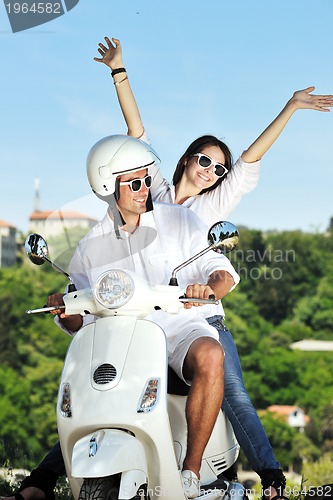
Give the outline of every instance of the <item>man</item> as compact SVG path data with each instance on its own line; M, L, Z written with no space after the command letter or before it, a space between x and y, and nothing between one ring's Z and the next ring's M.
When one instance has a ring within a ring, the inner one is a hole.
M133 271L154 285L167 284L173 269L178 265L204 248L206 241L206 228L190 210L177 205L156 204L153 210L149 190L151 179L148 168L158 160L156 154L150 146L136 139L126 136L113 136L100 140L90 151L87 162L88 179L95 194L109 204L107 214L88 234L79 244L68 270L78 289L89 287L103 271L112 267ZM223 398L223 373L224 351L219 343L216 330L206 322L205 317L221 314L222 304L199 306L190 302L179 315L172 315L158 310L148 317L163 328L168 339L168 354L169 364L190 387L186 410L188 430L187 450L183 465L182 476L185 494L189 499L198 496L200 491L199 474L203 452L213 429ZM179 273L179 285L185 290L188 297L207 298L212 294L219 299L225 296L239 281L239 277L226 257L212 252L206 254ZM91 316L67 315L59 308L53 312L60 327L74 335L84 324L95 319ZM39 482L26 481L21 488L21 495L25 500L47 496ZM63 305L63 294L56 293L48 298L48 306ZM59 447L51 453L59 460ZM35 470L49 469L45 463ZM61 470L50 465L50 469L57 473Z

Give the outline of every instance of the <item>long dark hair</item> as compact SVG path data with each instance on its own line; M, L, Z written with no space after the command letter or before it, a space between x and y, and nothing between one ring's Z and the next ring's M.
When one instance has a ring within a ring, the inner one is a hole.
M175 169L172 181L175 187L181 179L184 172L185 166L185 162L188 158L194 154L201 152L204 147L209 146L215 146L219 147L224 154L225 158L225 166L228 170L228 172L231 170L233 162L231 153L227 145L223 142L214 136L209 135L205 135L198 138L191 143L188 147L185 152L179 160ZM221 184L226 177L225 175L223 178L219 178L214 185L201 191L200 194L214 190L217 186Z

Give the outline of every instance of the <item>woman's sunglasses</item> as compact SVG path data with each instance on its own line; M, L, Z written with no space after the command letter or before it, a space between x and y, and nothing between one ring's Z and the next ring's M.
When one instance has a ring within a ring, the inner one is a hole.
M119 184L122 185L129 185L132 191L133 192L137 192L141 190L143 182L145 184L146 188L150 188L152 184L152 179L151 175L147 175L143 178L139 178L128 181L120 181Z
M193 157L197 157L197 164L203 168L208 168L212 165L215 167L214 172L216 176L221 178L225 176L228 172L228 170L223 164L214 162L210 157L205 154L199 153L197 153L192 155Z

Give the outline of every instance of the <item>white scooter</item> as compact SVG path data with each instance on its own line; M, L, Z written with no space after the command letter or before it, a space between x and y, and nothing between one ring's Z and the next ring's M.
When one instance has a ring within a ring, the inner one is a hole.
M105 272L98 279L93 289L76 290L72 283L63 301L66 314L93 314L99 319L81 328L74 337L68 350L60 382L57 409L58 432L67 473L74 498L83 500L144 498L170 500L185 499L180 473L186 449L187 428L185 416L186 393L183 384L173 371L173 380L177 379L176 384L168 383L168 370L166 337L159 326L143 318L157 308L176 314L187 300L193 302L196 299L186 299L177 285L176 272L211 249L223 253L231 250L238 241L238 230L229 222L221 222L211 227L208 237L210 246L174 270L169 286L152 287L132 273L116 269ZM201 469L201 499L243 498L245 493L241 484L224 480L222 473L231 467L237 459L239 447L229 422L221 411L203 457ZM46 242L37 234L27 237L26 250L31 260L38 265L49 260ZM26 311L30 313L51 311L52 307ZM71 280L70 276L55 265Z

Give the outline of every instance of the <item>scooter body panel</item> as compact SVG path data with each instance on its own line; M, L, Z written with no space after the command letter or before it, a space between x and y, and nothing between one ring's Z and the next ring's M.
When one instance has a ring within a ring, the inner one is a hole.
M123 431L115 429L103 429L83 437L76 443L73 450L71 471L74 478L97 478L110 476L122 472L119 495L119 498L126 499L132 498L136 495L139 485L148 483L148 468L146 459L145 450L141 442L131 435ZM89 460L87 460L87 451L89 448Z
M114 429L101 429L80 439L76 442L73 450L71 472L73 477L81 478L88 477L103 477L129 470L140 470L144 472L147 478L148 473L148 469L144 446L141 442L130 434L120 430ZM89 450L88 456L89 460L87 460L87 451Z
M126 492L132 492L135 484L144 477L148 477L148 487L151 500L158 499L172 500L184 497L180 473L186 447L186 423L184 409L186 398L177 396L167 396L167 349L165 334L155 323L133 317L114 316L100 319L82 328L73 339L67 354L60 383L57 410L58 430L66 468L74 497L77 498L83 478L108 476L120 472L124 473L121 484L122 498L127 499ZM227 424L221 414L205 453L202 470L202 482L207 485L216 479L216 459L220 458L222 448L230 454L223 471L234 462L233 458L238 452L238 446ZM156 381L155 404L149 412L139 407L149 380ZM64 388L70 393L69 412L64 411ZM175 444L170 425L170 420L175 434ZM177 446L182 450L177 456Z
M236 461L239 453L239 445L235 437L231 424L224 416L222 412L220 412L209 441L204 451L200 473L201 483L204 485L210 484L216 480L218 475L222 473L227 469ZM185 416L186 397L168 394L168 413L174 441L175 452L178 465L181 466L185 457L187 437L187 426Z
M61 379L57 410L58 430L67 472L70 479L74 481L72 467L72 451L75 445L81 438L102 429L121 429L132 434L143 444L145 451L152 497L160 495L161 488L165 497L176 495L182 497L181 481L174 453L173 442L167 411L166 384L167 378L167 358L166 339L164 333L155 323L130 317L111 317L101 319L81 329L73 339L68 351ZM158 380L157 401L151 412L138 412L138 405L145 391L147 381L153 379ZM102 365L113 365L116 369L116 375L109 383L97 384L94 380L94 372ZM62 387L70 387L71 405L71 417L63 416L61 408L63 400ZM87 448L84 452L88 464L93 459L89 456L90 444L86 442ZM118 343L124 344L120 349ZM79 486L72 489L78 491ZM114 453L111 447L110 455Z

